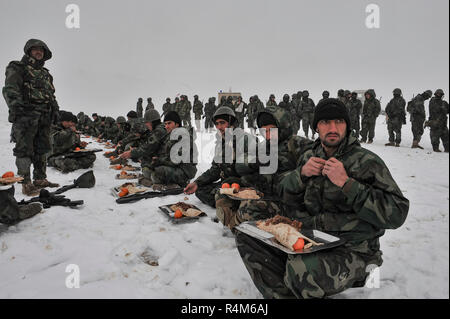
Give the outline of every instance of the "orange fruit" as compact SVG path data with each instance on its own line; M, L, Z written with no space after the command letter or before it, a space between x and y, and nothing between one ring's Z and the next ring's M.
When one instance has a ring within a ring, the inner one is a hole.
M127 172L125 171L121 171L120 175L127 175Z
M235 190L238 191L240 190L240 185L236 183L234 183L231 185L231 188L237 189Z
M81 150L80 147L76 147L75 150L76 151L80 151Z
M230 184L226 183L224 183L224 185L223 183L221 188L224 188L222 189L226 188L230 188Z
M179 209L177 209L174 215L174 218L181 218L183 215L181 210Z
M129 192L127 188L122 188L120 194L119 192L119 197L121 197L125 196L129 194Z
M110 156L110 159L113 160L116 158L114 156Z
M9 171L5 173L2 175L2 178L9 178L14 177L14 173L11 171Z
M294 245L293 246L294 251L301 250L302 250L305 244L304 239L302 238L298 238L298 239Z

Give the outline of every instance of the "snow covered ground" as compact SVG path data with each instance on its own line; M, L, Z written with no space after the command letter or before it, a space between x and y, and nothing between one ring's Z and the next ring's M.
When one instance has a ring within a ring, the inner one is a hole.
M107 159L99 152L93 168L97 182L94 189L72 189L64 195L73 200L84 199L84 207L77 209L54 207L9 229L0 236L0 298L261 298L242 262L232 236L211 220L216 211L204 205L193 195L189 196L189 202L204 210L209 215L192 224L172 225L159 210L158 206L183 200L186 195L182 195L143 200L132 204L117 205L109 189L121 183L113 178L117 172L111 170ZM377 123L375 143L365 146L382 157L410 203L409 217L400 229L387 231L381 239L384 263L379 272L379 288L360 288L348 290L334 298L449 298L449 155L445 153L433 153L429 139L429 130L425 132L422 143L426 150L411 149L412 137L409 124L403 128L403 140L400 148L384 147L387 140L386 126L381 116ZM16 171L9 138L10 126L6 119L5 110L0 110L0 125L0 172L11 170ZM197 175L207 169L213 154L213 134L199 134L197 141L201 156ZM48 172L49 180L65 185L69 184L86 170L64 174L49 167ZM79 265L80 289L66 288L66 278L73 273L65 271L70 264ZM151 266L143 262L142 253L158 262L158 266ZM20 186L16 186L16 199L23 199ZM95 141L89 147L100 147Z

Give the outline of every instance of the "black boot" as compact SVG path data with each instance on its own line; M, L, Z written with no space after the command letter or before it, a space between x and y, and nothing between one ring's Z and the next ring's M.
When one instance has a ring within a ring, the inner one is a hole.
M17 202L14 197L15 190L13 185L8 189L0 189L0 223L8 225L12 225L16 223L20 220L19 211L19 206Z

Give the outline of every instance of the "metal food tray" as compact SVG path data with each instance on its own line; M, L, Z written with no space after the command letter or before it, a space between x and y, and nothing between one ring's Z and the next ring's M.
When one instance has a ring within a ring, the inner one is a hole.
M74 150L69 153L90 153L101 152L104 150L100 149L81 149L78 151L76 151Z
M229 194L225 194L227 197L233 200L243 201L250 200L265 200L264 198L264 194L261 192L253 188L249 188L245 187L245 188L240 189L240 191L247 190L255 190L258 196L259 194L260 198L261 199L248 199L237 197L234 196Z
M235 229L244 233L263 242L284 252L292 255L313 253L322 250L333 248L341 245L345 243L345 240L318 230L312 230L302 229L301 232L303 235L319 243L324 243L324 245L317 246L313 246L310 248L298 251L292 251L282 245L277 241L273 235L256 227L256 221L251 221L249 222L245 222L235 227Z
M121 197L119 197L119 193L121 192L121 186L117 186L112 188L111 187L111 192L114 197L117 198L125 198L133 195L135 194L129 194L125 196ZM148 191L153 191L153 192L155 191L151 188L140 185L137 183L130 183L135 187L139 187L146 188L146 191L144 192L136 193L139 194L143 194L147 192Z
M126 175L129 177L125 178L120 178L121 175L120 174L116 174L115 179L120 180L125 180L123 181L129 180L138 179L138 173L133 173L131 170L130 174L131 176Z
M174 203L158 207L162 212L162 213L168 217L169 221L170 221L174 224L180 224L194 222L198 220L201 217L207 216L207 214L206 213L202 211L200 215L193 217L184 216L180 218L174 218L175 211L174 213L170 208L170 206L177 204L175 203ZM190 205L195 209L200 210L199 208L191 204L188 205Z

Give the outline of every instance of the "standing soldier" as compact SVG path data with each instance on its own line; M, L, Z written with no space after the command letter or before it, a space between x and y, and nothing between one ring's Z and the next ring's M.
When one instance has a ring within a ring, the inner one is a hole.
M357 97L357 92L353 92L352 91L351 96L349 103L349 114L352 131L354 132L355 137L359 139L360 129L360 116L362 108L362 103Z
M175 97L175 101L173 107L173 109L172 110L178 113L178 115L181 110L181 102L179 97Z
M418 148L423 149L423 147L419 145L419 143L424 132L424 124L426 116L424 102L432 97L432 90L428 90L420 94L415 97L408 103L407 110L410 115L410 120L412 125L413 139L413 143L411 148Z
M239 96L235 105L235 112L238 122L238 127L244 129L244 119L245 113L247 109L247 104L243 101L241 96Z
M52 57L52 53L44 42L31 38L24 47L25 54L21 61L11 61L6 69L5 85L3 89L3 94L9 109L9 122L13 124L13 133L16 143L13 153L16 158L16 164L18 171L18 175L24 178L22 185L22 193L31 197L39 192L39 188L60 186L47 180L46 169L46 154L51 150L50 135L50 126L57 123L59 107L54 93L53 78L50 74L48 69L44 68L44 63ZM33 174L34 184L31 183L31 163L34 168Z
M376 119L379 115L381 111L381 106L379 101L376 97L375 91L372 89L370 89L365 92L365 99L363 107L362 116L362 121L361 142L366 142L368 137L368 144L373 143L373 139L375 135L375 129Z
M325 90L325 92L324 90L322 94L322 98L319 102L319 104L322 100L327 99L328 99L330 94L329 91Z
M298 134L297 133L300 127L300 120L301 120L298 112L300 108L300 100L297 93L293 93L295 94L292 94L292 100L291 104L292 104L291 110L291 114L293 123L293 128L292 132L294 136Z
M312 132L312 139L314 139L315 132L312 126L314 114L315 105L312 99L309 98L309 92L306 90L302 92L301 106L302 122L303 130L305 134L305 137L308 138L309 127L310 128Z
M211 132L213 125L212 118L216 109L215 102L215 97L211 97L208 99L208 103L205 104L205 116L204 114L205 122L205 130L209 133Z
M401 140L401 129L403 124L406 124L406 114L405 110L406 102L402 96L402 92L400 88L396 88L393 92L393 97L386 107L385 110L387 117L387 125L389 136L389 143L384 144L387 146L392 146L399 147Z
M345 91L343 89L339 89L337 93L337 96L338 100L339 100L344 103L344 98L345 100L344 93Z
M172 111L172 104L170 103L171 99L169 98L170 97L166 98L166 103L164 103L162 108L163 110L163 112L162 117L166 116L164 115L166 114L170 111Z
M277 106L276 100L275 99L275 95L273 94L272 93L269 97L269 99L266 104L266 107L271 106Z
M427 124L430 128L430 135L431 143L433 147L433 151L437 152L441 152L439 148L440 141L441 139L444 147L444 152L449 152L449 130L447 126L447 114L449 114L449 106L448 102L443 100L444 93L442 89L438 89L435 93L435 97L430 100L429 107L429 119Z
M195 120L197 131L200 132L201 130L201 120L203 113L203 105L201 101L199 101L198 95L194 95L193 111L195 116Z
M152 99L150 96L148 99L147 97L147 102L148 102L145 110L146 112L151 109L154 109L154 104L152 103ZM142 117L141 115L140 117Z
M142 102L143 104L143 99L141 98L139 98L137 104L136 108L136 112L138 116L138 118L142 118L143 116L143 107Z
M263 102L259 99L258 95L255 95L254 98L256 105L256 113L257 113L265 109ZM255 121L256 119L256 114L255 115Z

